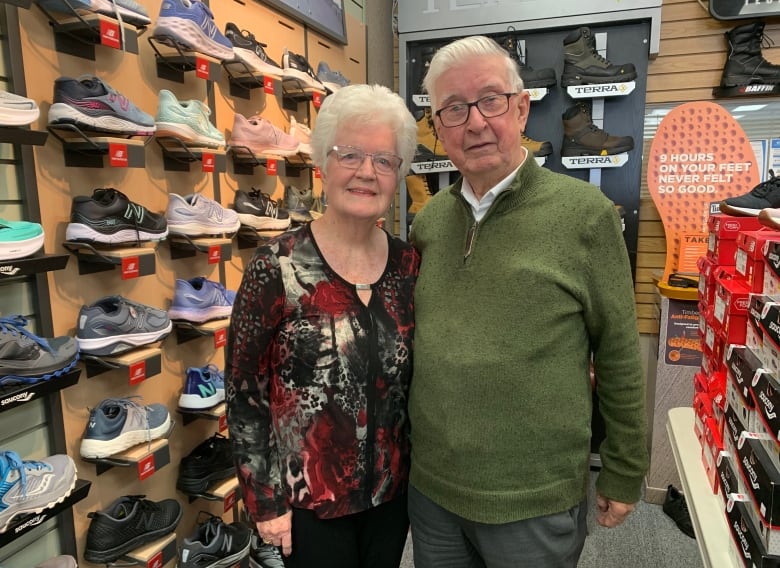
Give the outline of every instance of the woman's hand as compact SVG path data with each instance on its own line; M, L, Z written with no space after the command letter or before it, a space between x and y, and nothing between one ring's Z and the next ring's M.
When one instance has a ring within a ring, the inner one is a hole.
M282 553L286 556L290 556L292 549L291 524L292 522L292 510L284 515L268 521L257 522L256 526L260 537L264 543L273 545L282 548Z

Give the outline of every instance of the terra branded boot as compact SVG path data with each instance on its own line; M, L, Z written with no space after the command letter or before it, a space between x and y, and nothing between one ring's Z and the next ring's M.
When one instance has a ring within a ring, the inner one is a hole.
M426 174L416 174L414 175L408 175L405 179L408 197L410 198L411 203L408 207L408 213L413 214L418 213L430 198L432 194L428 185Z
M553 151L552 144L548 141L538 141L531 138L522 133L521 136L521 145L527 149L534 157L545 157L550 155Z
M578 156L593 156L618 154L632 150L634 146L633 138L629 136L613 136L594 125L589 114L582 106L575 104L564 112L563 116L564 134L561 152L561 156L567 157Z
M499 43L509 54L512 59L517 63L519 70L525 89L529 89L553 87L557 84L557 80L555 70L551 68L547 68L536 70L527 64L526 56L522 51L521 45L514 36L509 35L499 39Z
M426 108L418 114L416 111L414 115L417 121L417 135L418 149L415 157L415 161L422 161L438 159L446 159L447 155L445 150L439 142L434 129L430 108Z
M563 40L564 46L564 67L561 79L561 87L578 85L612 83L633 81L637 75L634 65L630 63L619 65L613 64L597 52L595 36L588 27L582 27L573 31Z
M763 32L764 28L764 22L756 22L736 27L724 33L729 46L729 51L722 73L720 85L725 88L759 83L770 84L780 84L780 66L769 62L762 56L762 42L766 37Z

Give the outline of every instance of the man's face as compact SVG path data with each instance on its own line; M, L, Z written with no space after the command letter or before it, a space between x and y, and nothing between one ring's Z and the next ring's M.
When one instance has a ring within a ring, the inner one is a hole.
M454 127L444 127L437 116L434 121L437 134L450 159L478 193L484 193L519 166L524 154L521 144L521 136L527 121L530 104L528 93L509 98L509 109L505 114L491 118L484 118L476 107L471 107L466 124ZM489 95L513 92L505 64L500 56L470 57L442 74L435 83L436 105L435 111L452 104L472 102Z

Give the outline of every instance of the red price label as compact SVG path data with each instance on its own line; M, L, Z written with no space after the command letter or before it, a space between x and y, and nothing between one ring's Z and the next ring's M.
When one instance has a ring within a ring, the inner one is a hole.
M148 560L147 564L147 568L163 568L163 551L161 550L156 553L153 557Z
M218 428L220 432L225 432L228 428L226 414L222 414L219 418L218 423Z
M121 49L121 36L118 24L118 22L107 21L101 18L100 21L100 40L102 45L116 49Z
M224 506L223 511L226 513L233 508L236 502L236 491L232 491L226 495L224 499Z
M121 278L124 280L136 278L140 275L140 264L138 256L122 257L121 266Z
M146 361L142 360L133 364L129 366L129 381L130 385L136 385L142 382L146 379Z
M202 171L209 173L214 172L215 166L215 156L213 153L203 152L202 155Z
M122 143L109 143L109 159L111 167L128 167L128 152L127 145Z
M196 69L196 76L199 78L208 80L209 78L210 63L208 60L201 57L196 57L195 63Z
M150 476L156 471L154 458L154 454L150 454L138 462L138 472L140 480L144 480Z
M215 331L214 336L214 344L215 348L220 348L226 346L227 333L227 329L223 328Z
M263 82L264 92L267 94L275 95L275 85L273 77L264 76Z
M208 250L208 264L215 264L221 261L221 245L211 245Z
M315 107L315 108L319 109L321 105L322 101L322 95L319 91L314 91L313 94L312 101Z
M277 160L273 159L268 159L266 162L266 171L267 175L277 176L278 170Z
M313 172L314 178L319 179L321 178L321 175L319 167L315 167Z

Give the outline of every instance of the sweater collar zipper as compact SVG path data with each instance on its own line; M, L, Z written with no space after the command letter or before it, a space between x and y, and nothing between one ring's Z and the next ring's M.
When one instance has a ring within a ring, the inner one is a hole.
M469 229L467 234L466 243L464 254L464 262L468 260L473 250L474 240L478 224L475 220Z

